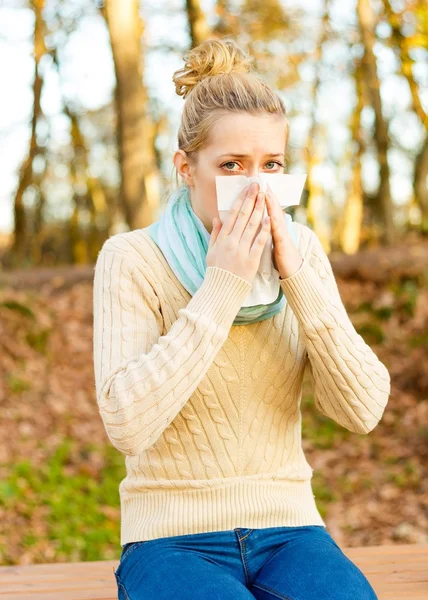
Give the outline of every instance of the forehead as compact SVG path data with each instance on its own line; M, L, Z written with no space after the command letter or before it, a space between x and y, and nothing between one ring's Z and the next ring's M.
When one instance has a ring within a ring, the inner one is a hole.
M259 152L272 153L279 153L284 152L287 133L287 120L281 115L274 115L266 113L254 115L247 113L228 113L220 117L211 128L209 142L211 151L233 152L242 154Z

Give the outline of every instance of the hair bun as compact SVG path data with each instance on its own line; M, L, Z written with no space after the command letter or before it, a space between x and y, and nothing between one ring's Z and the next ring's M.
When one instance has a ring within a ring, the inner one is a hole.
M221 39L208 39L192 49L183 56L185 63L184 67L176 71L173 76L173 80L177 94L186 98L192 89L204 78L221 74L228 74L234 72L245 73L252 70L252 58L244 53L233 40Z

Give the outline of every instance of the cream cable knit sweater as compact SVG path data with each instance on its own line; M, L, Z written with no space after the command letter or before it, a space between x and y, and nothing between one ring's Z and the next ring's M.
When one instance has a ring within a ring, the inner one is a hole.
M154 538L232 529L236 527L257 528L280 526L325 525L316 505L311 485L312 469L305 458L301 443L301 383L307 362L313 376L316 408L348 430L361 434L369 433L382 417L391 390L388 370L354 328L343 306L329 260L316 234L308 227L295 222L299 250L304 260L297 273L279 282L288 302L280 313L269 319L248 325L231 325L252 284L229 271L208 266L203 283L193 297L181 286L161 252L143 228L109 237L98 254L94 276L94 361L96 393L99 411L110 442L125 456L127 474L119 486L121 509L121 544Z

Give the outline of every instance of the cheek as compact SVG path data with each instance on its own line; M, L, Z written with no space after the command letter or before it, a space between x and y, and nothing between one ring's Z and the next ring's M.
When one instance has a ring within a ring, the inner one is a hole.
M213 168L207 166L204 170L200 170L195 181L198 204L200 208L200 212L205 215L211 222L214 217L218 217L217 199L215 177L219 173Z
M216 185L215 180L215 175L217 175L217 171L213 169L208 170L204 173L203 202L207 213L212 217L218 216L217 201Z
M214 176L210 185L208 196L209 204L208 203L210 214L213 217L219 217L219 215L217 205L217 197L215 181Z

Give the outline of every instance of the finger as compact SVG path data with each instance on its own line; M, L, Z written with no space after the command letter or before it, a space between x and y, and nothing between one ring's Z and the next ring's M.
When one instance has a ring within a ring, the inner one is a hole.
M241 207L247 196L250 185L248 185L242 189L235 201L232 204L229 211L223 224L222 233L225 235L229 234L233 228L238 214Z
M234 230L238 232L241 236L253 214L257 200L260 187L258 182L254 182L249 186L246 197L243 203L238 212L235 224Z
M220 217L214 217L213 220L213 226L208 245L208 248L212 248L211 247L215 242L218 236L218 234L221 228L221 222L219 218Z
M216 240L218 232L217 219L215 216L213 219L213 226L211 232L210 238L208 241L208 248L212 248L211 247L214 243Z
M252 244L257 233L263 216L265 206L264 193L260 191L257 195L257 198L255 202L253 211L246 227L242 235L242 240L244 240L250 244Z
M271 221L269 217L267 217L263 220L261 229L259 233L256 237L252 245L250 252L251 257L260 260L262 253L267 242L269 236L271 232Z
M276 197L271 189L267 185L266 194L266 204L268 212L271 218L271 225L272 231L276 231L276 229L281 226L281 222L284 218L284 213Z
M277 198L268 184L265 192L267 200L269 203L271 210L273 213L277 213L282 212L281 207Z

